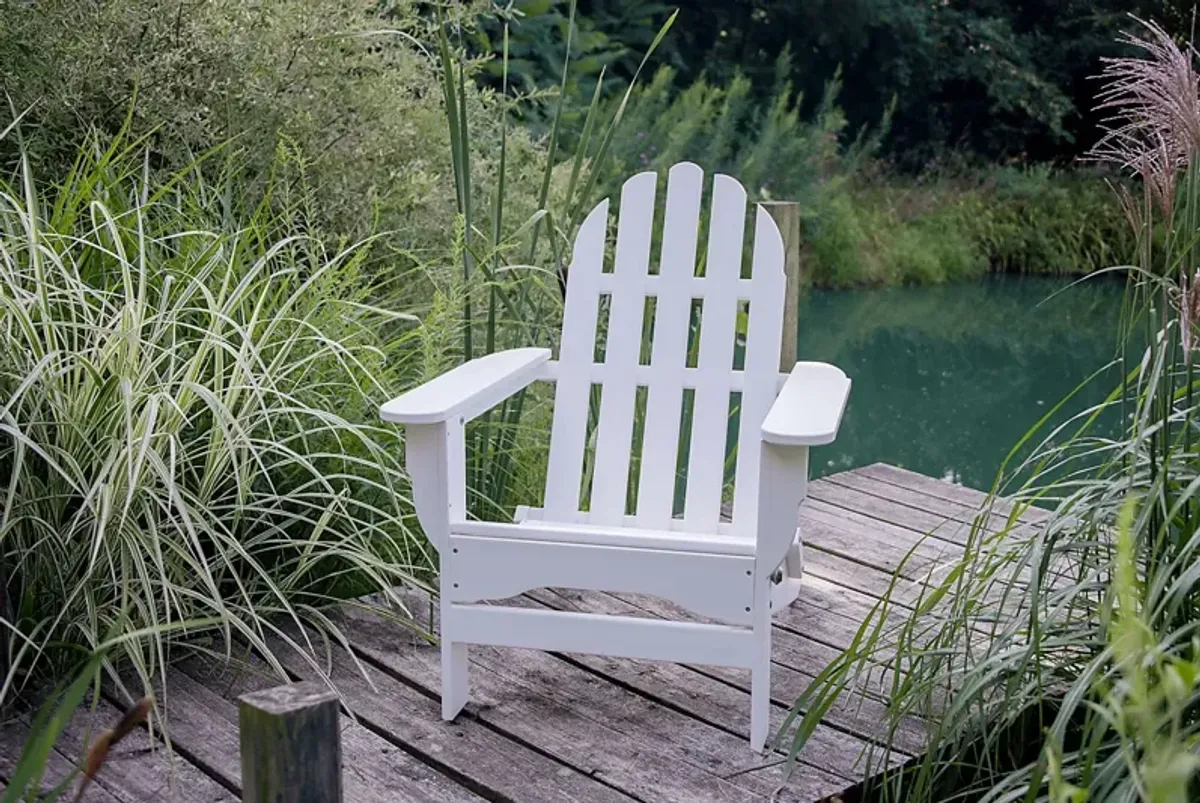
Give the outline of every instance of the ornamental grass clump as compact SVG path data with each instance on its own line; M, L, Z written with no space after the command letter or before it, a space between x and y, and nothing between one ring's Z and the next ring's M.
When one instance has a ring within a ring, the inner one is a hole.
M1125 41L1142 54L1108 61L1098 107L1111 116L1093 156L1127 171L1141 191L1117 188L1136 242L1129 264L1116 269L1129 281L1121 331L1115 334L1113 365L1122 379L1104 402L1046 433L1041 429L1054 410L1014 447L971 530L962 556L931 568L922 584L895 583L869 617L846 652L826 668L795 705L792 749L800 750L821 715L846 688L888 677L889 733L915 716L928 724L928 751L899 769L885 770L870 799L895 801L1141 801L1176 803L1200 799L1200 529L1200 415L1193 358L1198 313L1194 277L1200 263L1200 89L1193 46L1179 46L1160 26L1139 22L1144 32ZM1096 419L1113 408L1121 413L1125 431L1116 439L1097 434ZM870 749L867 769L888 767L889 746ZM1028 459L1016 460L1030 442L1036 445Z
M141 145L118 141L105 149L93 140L64 181L54 187L35 176L26 159L12 180L0 183L0 561L5 653L0 701L10 702L32 683L68 675L104 642L109 667L130 666L149 684L177 648L212 649L233 643L253 646L270 660L287 625L303 621L328 634L335 628L322 611L342 599L418 581L433 569L428 546L412 529L396 435L374 425L377 402L394 389L379 346L400 316L371 307L363 271L370 243L329 249L305 229L302 198L290 203L282 187L257 200L238 197L236 174L209 185L200 165L153 180Z

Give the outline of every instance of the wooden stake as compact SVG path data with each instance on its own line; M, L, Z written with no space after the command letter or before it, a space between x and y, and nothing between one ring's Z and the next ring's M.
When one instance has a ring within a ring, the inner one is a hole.
M798 202L784 201L771 201L761 203L774 220L782 235L785 252L785 272L787 280L787 296L785 301L783 333L780 366L782 372L790 372L797 361L797 347L799 320L798 309L801 290L800 239L800 211Z
M243 795L243 803L343 803L341 770L340 709L337 695L323 684L310 682L267 689L239 697L239 721Z

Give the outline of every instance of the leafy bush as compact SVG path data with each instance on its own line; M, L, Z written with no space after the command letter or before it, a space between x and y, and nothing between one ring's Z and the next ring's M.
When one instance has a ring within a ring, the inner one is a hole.
M1030 273L1077 274L1111 266L1128 264L1134 254L1135 240L1108 183L1121 181L1098 170L1054 171L1047 167L1001 167L993 168L983 177L979 192L983 199L983 215L976 218L976 235L994 269Z
M448 157L450 145L440 90L442 75L433 55L433 27L412 2L378 4L375 0L275 0L257 5L236 0L175 4L146 0L65 0L53 3L6 3L0 25L0 81L17 113L29 110L23 121L27 155L49 176L68 170L84 135L91 127L113 136L128 122L133 135L150 134L151 168L178 168L225 142L240 164L238 196L249 196L269 182L277 147L283 142L306 161L304 177L313 201L310 224L353 237L390 230L403 248L442 247L456 209ZM471 156L476 180L495 178L500 127L508 105L467 81L464 103L479 136ZM515 217L532 215L542 155L522 129L507 133L507 194ZM15 158L15 140L0 141L0 157ZM478 4L460 8L461 24L471 24Z
M15 184L0 184L0 540L10 650L3 700L42 675L59 675L104 642L117 642L111 660L131 664L146 678L162 666L173 645L209 645L214 637L237 638L271 655L267 640L281 620L307 620L328 631L322 609L343 596L381 591L428 576L434 564L424 540L411 530L396 433L367 423L397 378L383 363L382 349L399 316L371 306L363 274L369 243L330 250L305 227L303 196L286 215L263 207L239 224L222 218L220 194L240 176L209 184L198 166L159 181L145 179L143 151L116 143L106 150L93 143L60 188L40 182L26 161Z

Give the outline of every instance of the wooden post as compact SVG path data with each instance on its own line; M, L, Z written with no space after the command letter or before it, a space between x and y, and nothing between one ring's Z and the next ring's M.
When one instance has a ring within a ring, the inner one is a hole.
M782 235L785 252L785 271L787 282L787 295L785 301L783 335L780 365L781 371L790 373L797 360L797 347L799 320L798 309L801 290L800 241L800 211L798 202L782 201L770 201L761 203L774 220Z
M341 768L340 711L338 696L323 684L309 682L269 689L244 695L239 700L240 749L242 769L243 803L343 803Z

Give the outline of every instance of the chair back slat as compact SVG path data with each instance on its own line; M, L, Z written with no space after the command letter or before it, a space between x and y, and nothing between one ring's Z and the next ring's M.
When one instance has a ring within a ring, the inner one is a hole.
M716 175L714 182L704 283L709 287L701 309L698 370L701 375L695 395L687 475L687 492L684 511L685 529L706 532L715 532L719 520L725 474L724 462L729 410L730 376L735 350L735 335L745 222L746 194L739 182L725 175Z
M759 206L756 215L754 250L751 272L752 291L749 301L747 336L743 388L740 399L738 448L733 518L740 532L756 532L759 461L762 425L777 394L784 311L782 300L786 295L785 255L783 242L776 225L766 210Z
M559 376L556 389L544 506L547 518L566 521L574 518L578 512L583 458L589 409L590 376L595 346L599 291L598 286L603 264L609 204L606 198L596 206L582 224L576 238L569 272L559 355Z
M602 386L591 499L592 521L599 524L619 524L625 514L636 395L636 368L639 362L646 297L645 278L648 272L654 220L657 174L648 171L628 179L622 188L604 363L613 367Z
M655 307L654 331L650 364L653 384L647 394L646 411L638 490L637 523L641 528L665 530L669 528L673 510L688 340L704 174L697 165L684 162L673 166L669 172L658 291Z
M639 384L647 388L635 520L639 528L717 533L725 478L725 450L732 390L741 393L733 532L753 537L761 424L777 392L782 318L786 289L782 239L768 213L757 211L754 255L750 280L741 279L747 193L737 181L721 174L714 177L703 278L695 277L704 177L698 166L683 162L669 170L659 275L650 274L657 175L651 171L632 177L622 189L613 275L602 274L609 202L601 202L585 220L576 239L568 276L543 517L547 520L625 525ZM587 512L580 512L580 498L592 383L601 383L592 490ZM682 521L672 517L685 387L694 387ZM612 293L603 366L593 366L601 295ZM743 370L733 370L739 303L749 301L749 321ZM647 294L655 296L650 366L639 365ZM693 300L700 298L698 363L695 369L686 368Z

